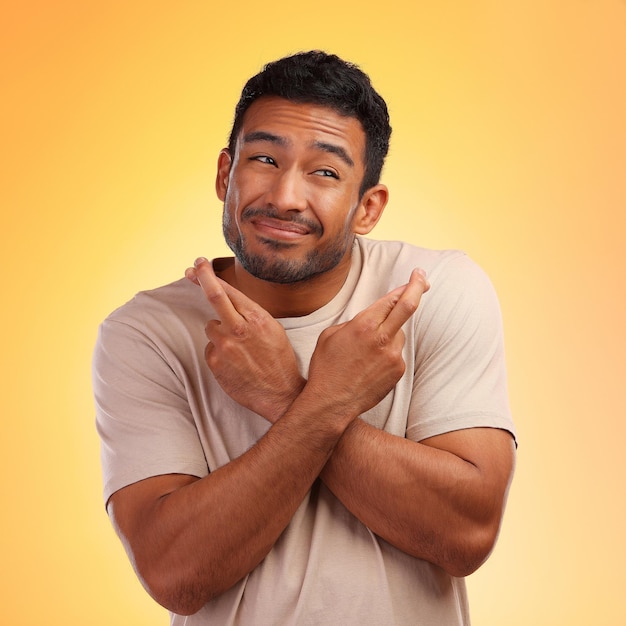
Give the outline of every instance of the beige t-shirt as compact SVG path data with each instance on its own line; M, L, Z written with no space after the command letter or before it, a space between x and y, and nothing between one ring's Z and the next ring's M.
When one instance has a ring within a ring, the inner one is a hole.
M98 430L101 437L105 501L119 488L158 474L179 473L202 477L248 450L271 426L263 418L238 405L222 391L204 362L204 325L214 315L201 290L184 279L158 289L141 293L106 319L101 328L94 358L94 382ZM515 433L508 404L500 311L492 285L480 268L460 251L431 251L398 242L383 242L357 237L351 270L342 289L330 303L306 317L280 319L294 348L304 377L319 334L328 326L347 321L393 288L406 283L414 267L426 269L431 285L414 316L404 325L406 374L383 401L361 417L369 423L398 436L416 441L439 434L470 427L496 427ZM172 615L172 625L320 626L329 624L347 626L454 625L469 624L465 583L431 564L405 554L370 532L318 480L265 560L237 584L190 617Z

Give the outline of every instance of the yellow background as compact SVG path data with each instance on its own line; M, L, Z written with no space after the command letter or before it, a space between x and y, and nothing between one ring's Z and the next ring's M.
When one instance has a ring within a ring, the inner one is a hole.
M395 133L384 179L391 189L391 203L374 236L404 239L427 247L463 248L489 272L500 295L506 331L511 400L520 439L518 469L498 547L489 562L468 580L476 626L625 624L625 383L626 69L626 3L622 0L443 0L428 2L350 0L312 3L113 0L102 2L24 0L4 3L0 20L0 112L2 239L1 361L2 365L0 621L8 625L151 626L168 623L166 613L144 594L104 514L90 384L90 360L98 322L139 290L177 279L196 256L225 254L213 178L217 152L225 143L233 108L244 80L268 60L302 49L326 48L360 64L389 103Z

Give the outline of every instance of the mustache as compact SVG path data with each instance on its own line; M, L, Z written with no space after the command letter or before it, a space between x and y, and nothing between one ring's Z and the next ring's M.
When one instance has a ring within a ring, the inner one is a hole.
M265 208L251 207L247 207L242 212L241 217L242 221L250 220L256 217L267 217L285 222L297 224L307 228L310 232L321 236L323 232L322 226L317 222L307 218L295 212L286 216L284 212L280 212L270 207Z

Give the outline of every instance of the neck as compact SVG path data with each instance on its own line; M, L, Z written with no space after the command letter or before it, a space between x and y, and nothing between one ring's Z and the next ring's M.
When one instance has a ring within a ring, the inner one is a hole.
M328 303L339 292L345 281L349 272L351 264L351 255L349 251L335 268L306 280L290 284L284 284L274 283L259 279L247 272L236 259L226 259L214 266L219 276L265 309L275 318L300 317L311 313Z

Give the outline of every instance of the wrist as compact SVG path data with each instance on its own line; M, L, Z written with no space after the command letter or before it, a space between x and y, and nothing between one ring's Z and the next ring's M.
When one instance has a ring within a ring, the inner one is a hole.
M325 388L321 388L309 379L304 385L298 396L298 406L303 408L320 426L325 425L334 430L341 436L349 426L360 414L360 410L357 404L350 399L346 399L330 392Z
M274 423L284 415L289 409L300 395L305 386L307 381L302 376L298 376L293 382L289 388L279 395L275 404L272 408L271 416L265 418Z

